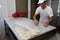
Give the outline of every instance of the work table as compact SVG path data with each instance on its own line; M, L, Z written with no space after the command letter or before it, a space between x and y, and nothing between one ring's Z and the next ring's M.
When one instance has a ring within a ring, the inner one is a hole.
M5 22L9 25L9 27L17 38L19 40L27 40L31 38L35 38L34 37L42 35L48 32L56 29L57 28L49 25L48 27L44 27L42 23L38 23L40 24L37 26L35 25L33 20L26 18L15 18L15 19L11 17L7 17L9 18L5 18ZM23 34L24 33L26 34ZM25 35L25 36L24 37L24 35ZM26 35L27 35L27 36L26 37Z

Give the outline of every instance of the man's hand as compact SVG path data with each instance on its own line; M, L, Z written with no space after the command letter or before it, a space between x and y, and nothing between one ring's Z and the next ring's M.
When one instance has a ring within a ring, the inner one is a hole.
M49 20L46 22L44 24L45 27L48 27L49 23L51 23L53 19L53 16L51 16Z
M45 22L44 25L46 27L48 27L49 23L50 22Z
M34 20L35 25L38 25L39 24L38 20Z

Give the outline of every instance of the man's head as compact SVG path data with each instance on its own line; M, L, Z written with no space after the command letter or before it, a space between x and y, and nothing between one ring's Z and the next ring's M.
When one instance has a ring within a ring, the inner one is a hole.
M39 3L39 7L40 5L43 10L46 6L46 0L39 0L38 5Z

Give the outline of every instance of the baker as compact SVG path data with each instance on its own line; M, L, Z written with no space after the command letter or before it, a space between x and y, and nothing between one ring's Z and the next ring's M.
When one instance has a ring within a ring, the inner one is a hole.
M38 6L33 17L35 25L38 25L40 23L44 23L42 24L46 27L52 22L53 18L53 11L51 7L50 7L46 4L46 0L39 0L38 5L39 3L39 8ZM39 13L40 15L40 19L39 22L36 18Z

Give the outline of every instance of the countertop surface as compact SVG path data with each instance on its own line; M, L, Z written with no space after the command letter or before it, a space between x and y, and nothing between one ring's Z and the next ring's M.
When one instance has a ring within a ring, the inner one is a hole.
M35 25L33 20L26 18L15 18L15 19L11 17L7 17L9 18L5 18L6 23L8 24L10 28L13 32L14 34L18 39L18 40L22 39L23 40L27 40L31 38L33 38L37 36L42 35L48 32L56 29L57 28L49 25L48 27L44 27L42 23L38 23L40 24L37 26Z

